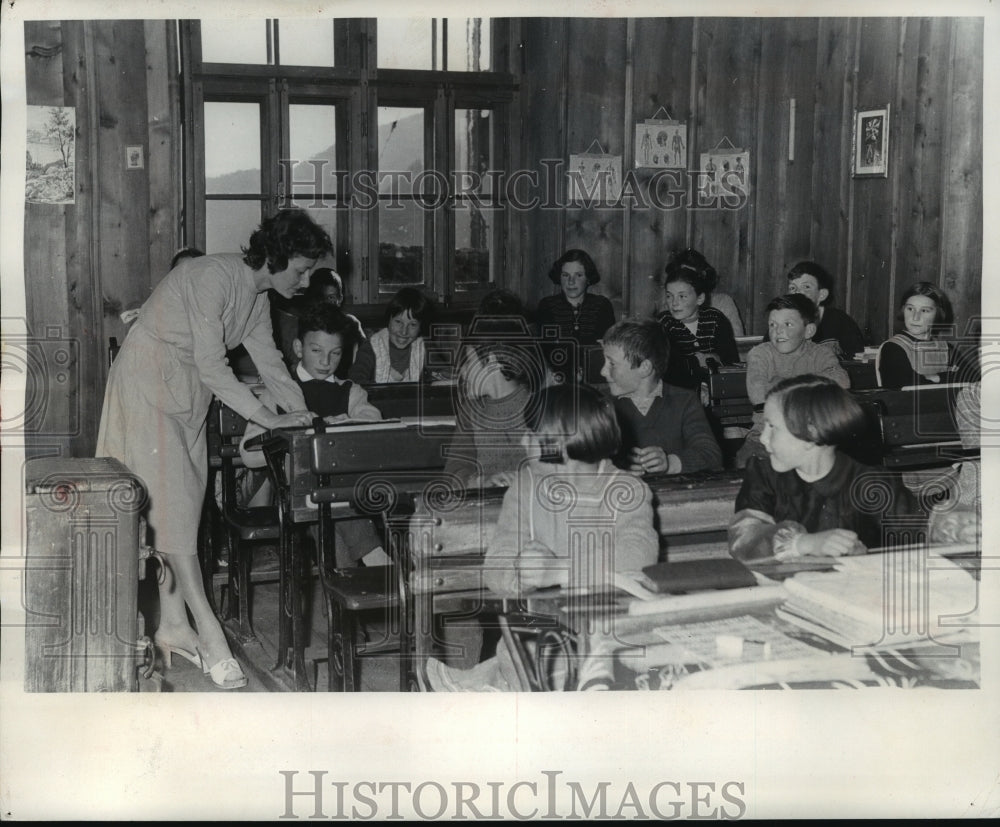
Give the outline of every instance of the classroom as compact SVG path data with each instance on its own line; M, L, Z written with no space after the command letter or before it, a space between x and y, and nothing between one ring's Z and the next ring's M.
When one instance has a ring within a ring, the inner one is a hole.
M982 551L980 416L984 234L984 20L980 17L690 17L317 18L25 20L24 318L4 321L5 370L25 374L25 410L12 432L24 448L25 608L61 621L25 626L25 692L425 692L845 688L980 688L976 601ZM882 581L925 589L887 606Z

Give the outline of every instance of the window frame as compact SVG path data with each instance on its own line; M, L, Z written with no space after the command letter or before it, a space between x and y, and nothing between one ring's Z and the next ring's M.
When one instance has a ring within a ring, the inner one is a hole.
M336 151L338 172L346 172L338 183L336 265L348 288L347 300L360 309L383 305L390 295L380 291L377 271L379 258L378 209L351 209L353 175L365 171L377 172L378 106L424 106L427 113L424 151L426 168L441 172L450 182L455 150L455 109L491 109L496 115L493 166L507 174L513 169L515 144L511 114L518 95L518 77L510 70L509 45L518 33L516 22L505 18L490 18L492 70L477 72L434 70L382 69L377 68L377 19L333 19L335 66L326 68L275 64L206 63L201 60L200 21L179 20L184 124L184 214L182 223L186 243L206 248L206 202L223 198L205 193L204 103L218 101L253 101L261 104L261 204L265 218L292 201L291 182L282 181L281 159L288 158L290 141L289 106L304 103L336 105ZM491 261L494 281L480 289L455 292L455 193L444 207L431 211L424 229L424 291L442 305L472 306L493 287L513 287L508 276L513 217L503 202L503 192L496 192L498 225L492 239ZM268 19L268 60L276 47L280 56L280 21L276 30Z

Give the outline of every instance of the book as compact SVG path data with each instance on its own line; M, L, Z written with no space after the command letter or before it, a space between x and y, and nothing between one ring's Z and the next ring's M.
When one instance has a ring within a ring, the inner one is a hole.
M739 588L755 586L757 581L752 572L742 563L732 558L710 558L710 559L660 563L644 567L641 583L646 589L659 594L677 594L703 590Z
M900 646L931 640L944 640L973 630L977 618L978 584L969 572L936 552L926 549L839 558L836 572L803 572L783 581L789 596L778 612L782 617L847 648L855 646Z

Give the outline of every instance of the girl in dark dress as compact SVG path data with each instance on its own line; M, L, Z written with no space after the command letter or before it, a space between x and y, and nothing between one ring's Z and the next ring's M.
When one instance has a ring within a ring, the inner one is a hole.
M955 345L939 337L940 329L953 321L952 307L947 295L931 282L917 282L902 295L899 315L903 323L903 329L881 345L876 361L876 373L881 387L898 389L903 387L955 382L975 382L980 378L977 360L972 356L959 352Z
M567 251L555 262L549 272L549 279L562 290L557 294L543 298L538 305L536 319L540 331L544 333L545 327L558 326L560 338L573 339L580 345L594 345L616 321L613 305L606 297L588 292L589 287L600 281L600 275L591 257L584 250L572 249Z
M818 556L829 557L864 553L867 548L889 546L891 539L886 533L885 519L889 514L911 517L905 523L908 530L916 530L915 521L923 519L912 494L895 475L881 469L864 466L838 450L837 446L861 437L866 426L863 410L851 394L829 378L809 374L781 380L766 397L761 442L767 455L750 459L728 531L730 553L739 560L784 559Z

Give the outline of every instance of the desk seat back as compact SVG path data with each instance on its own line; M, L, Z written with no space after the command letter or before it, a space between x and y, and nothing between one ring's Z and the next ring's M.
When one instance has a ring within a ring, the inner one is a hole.
M383 419L400 418L453 416L455 411L455 401L458 391L458 385L434 385L426 383L408 382L404 383L374 384L364 386L370 403L380 410Z
M440 475L445 465L445 449L451 440L455 428L448 426L421 427L417 426L367 429L362 426L315 434L309 441L310 451L307 486L315 502L327 502L349 500L365 510L376 511L390 510L401 493L413 494ZM293 494L297 482L293 480Z
M742 474L736 470L699 474L653 477L648 479L654 498L658 529L661 539L665 540L686 535L725 531L734 512L734 502L742 484Z
M864 407L877 418L882 447L882 459L885 466L910 468L950 464L959 457L979 454L977 449L968 450L963 448L955 417L955 398L962 385L924 386L910 390L879 389L855 394Z

